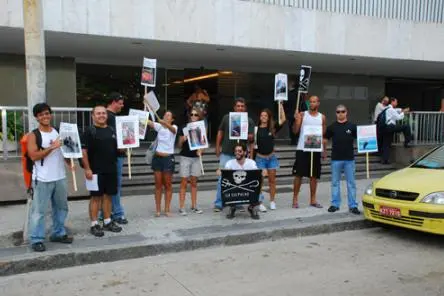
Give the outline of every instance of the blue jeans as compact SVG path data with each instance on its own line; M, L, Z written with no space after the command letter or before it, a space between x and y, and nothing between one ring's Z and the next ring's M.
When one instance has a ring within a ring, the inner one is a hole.
M30 243L32 244L45 241L45 215L49 202L51 202L52 212L52 237L59 237L65 235L66 232L64 224L68 213L67 190L67 186L66 179L62 179L54 182L42 182L38 181L34 187L34 191L29 224L29 235Z
M347 184L348 207L351 209L357 207L356 196L355 171L355 161L354 160L350 161L332 161L331 164L332 175L331 188L332 194L331 205L340 208L341 200L341 194L340 185L342 172L344 172Z
M218 180L216 197L216 199L214 202L214 207L217 208L221 209L222 207L221 187L221 178L219 175ZM219 160L219 168L221 169L225 168L226 163L230 160L235 159L234 155L230 155L221 153ZM262 193L261 192L259 199L259 200L261 203L264 199L264 197Z
M117 194L112 196L112 215L111 217L113 220L118 219L124 217L124 210L122 205L121 204L121 194L122 176L124 157L118 157L117 160L117 175L118 179L117 184L118 185L117 190Z

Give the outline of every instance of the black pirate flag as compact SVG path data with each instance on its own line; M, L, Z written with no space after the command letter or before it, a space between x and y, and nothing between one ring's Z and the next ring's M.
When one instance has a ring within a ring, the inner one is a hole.
M310 82L311 73L312 67L310 66L306 66L302 65L301 68L300 72L299 91L301 93L308 93L308 90Z
M262 185L262 170L222 170L221 183L221 189L223 206L228 206L244 204L258 204Z

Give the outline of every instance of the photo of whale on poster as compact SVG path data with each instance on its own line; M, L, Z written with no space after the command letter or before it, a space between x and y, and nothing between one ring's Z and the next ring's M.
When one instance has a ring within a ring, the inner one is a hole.
M82 154L81 145L77 124L74 124L62 122L61 121L59 131L60 139L62 144L61 148L64 158L82 158Z
M303 127L303 151L310 152L322 152L323 148L322 137L322 126L316 125L308 125Z
M205 123L204 121L195 121L197 122L192 122L188 123L186 127L183 130L185 136L186 134L188 141L188 143L190 151L201 149L204 149L209 147L206 130Z
M274 97L275 101L288 101L288 81L287 74L279 73L275 75L275 86Z
M138 129L139 140L140 139L144 139L146 134L147 126L150 114L149 112L140 110L132 109L129 110L129 115L132 116L137 116L139 120Z
M155 87L156 83L156 74L157 60L155 59L144 58L143 60L143 64L141 76L141 84L145 86L151 87Z
M232 140L247 140L248 138L248 113L246 112L230 112L229 115L229 139Z
M357 137L358 153L371 153L378 152L377 135L376 125L364 125L360 126L357 126Z
M116 116L116 132L118 148L119 149L135 148L140 146L139 137L139 116Z
M262 170L221 170L221 190L223 207L228 206L247 204L258 204L262 185Z

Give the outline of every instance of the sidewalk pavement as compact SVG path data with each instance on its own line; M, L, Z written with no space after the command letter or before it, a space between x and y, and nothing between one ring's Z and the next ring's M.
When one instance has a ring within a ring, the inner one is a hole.
M129 196L122 198L129 225L124 225L122 233L112 233L106 232L104 237L96 238L89 234L90 222L88 216L88 201L69 201L68 230L74 237L74 244L66 245L46 242L47 251L43 253L33 253L27 245L14 246L14 239L23 229L23 218L25 214L25 205L17 205L0 207L0 275L4 275L110 261L120 260L214 246L250 243L264 240L315 234L367 227L371 225L365 222L363 216L348 213L345 181L341 185L343 202L340 211L335 213L327 213L330 202L330 182L318 183L318 202L324 205L323 209L309 207L309 184L302 184L299 201L300 209L292 209L292 184L287 186L279 186L276 200L277 210L260 213L260 220L252 220L247 212L237 212L234 220L225 219L226 211L219 213L213 213L213 203L216 191L198 191L198 206L203 210L203 214L188 213L188 216L179 216L178 211L178 192L173 192L172 212L174 216L155 218L154 199L153 195L141 196ZM373 180L357 180L357 196L360 209L362 210L361 197L364 190ZM51 224L49 214L47 220L48 237ZM265 206L269 206L268 193L265 192ZM188 192L186 207L190 207L190 196Z

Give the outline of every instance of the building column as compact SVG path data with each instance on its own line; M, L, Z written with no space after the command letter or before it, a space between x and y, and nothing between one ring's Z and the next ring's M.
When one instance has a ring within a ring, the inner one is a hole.
M42 0L23 0L24 28L25 51L26 63L27 102L29 131L37 127L37 123L32 113L32 109L35 104L46 101L46 74L45 47L43 23Z

